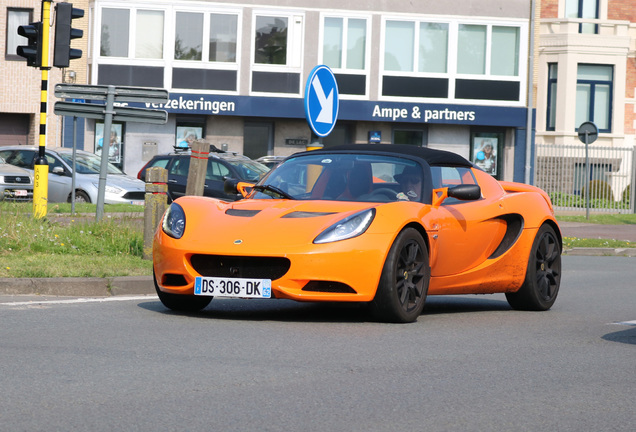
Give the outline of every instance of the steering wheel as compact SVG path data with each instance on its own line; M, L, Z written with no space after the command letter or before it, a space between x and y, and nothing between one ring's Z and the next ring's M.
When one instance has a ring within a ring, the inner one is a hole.
M385 196L391 200L397 200L397 192L394 190L390 188L380 188L374 191L373 190L372 195L381 195Z

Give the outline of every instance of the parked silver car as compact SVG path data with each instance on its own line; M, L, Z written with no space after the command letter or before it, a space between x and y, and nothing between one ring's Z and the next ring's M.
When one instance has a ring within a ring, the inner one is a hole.
M48 187L48 202L70 202L72 189L72 148L46 148L46 157L49 166ZM124 174L120 169L109 163L105 192L104 202L108 204L122 203L143 204L145 195L145 182ZM76 155L75 194L76 202L97 203L99 177L101 159L93 153L77 150ZM33 175L34 162L38 154L38 147L32 146L9 146L0 148L0 156L8 163L26 169Z
M6 163L4 159L0 156L0 200L15 201L29 201L33 199L33 182L31 174L26 170Z

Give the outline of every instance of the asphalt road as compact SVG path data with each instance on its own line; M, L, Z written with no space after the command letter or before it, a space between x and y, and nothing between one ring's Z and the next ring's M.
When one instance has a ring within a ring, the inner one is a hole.
M510 310L503 295L430 297L423 315L413 324L393 325L368 322L364 309L354 306L301 304L285 301L214 300L203 313L183 316L167 311L154 296L121 296L93 299L0 295L0 431L155 431L162 430L249 431L567 431L632 431L636 422L636 295L634 258L566 256L560 297L549 312L519 312Z

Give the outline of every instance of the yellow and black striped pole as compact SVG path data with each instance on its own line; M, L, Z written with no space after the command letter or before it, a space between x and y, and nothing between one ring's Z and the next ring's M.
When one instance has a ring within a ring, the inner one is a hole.
M49 65L49 37L51 0L42 0L41 57L41 72L42 76L41 83L40 116L39 139L39 152L34 165L34 183L33 206L33 214L35 218L41 218L45 217L47 213L48 193L48 163L45 156L46 136L47 112Z

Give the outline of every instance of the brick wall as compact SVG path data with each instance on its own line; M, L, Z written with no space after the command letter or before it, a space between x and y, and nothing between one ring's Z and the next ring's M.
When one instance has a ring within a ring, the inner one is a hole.
M636 59L628 57L627 59L626 88L626 98L633 101L636 96ZM625 134L636 134L636 103L627 103L625 107Z
M541 0L541 13L540 18L558 18L558 0Z
M636 0L608 0L608 19L613 20L627 20L631 22L636 22Z

